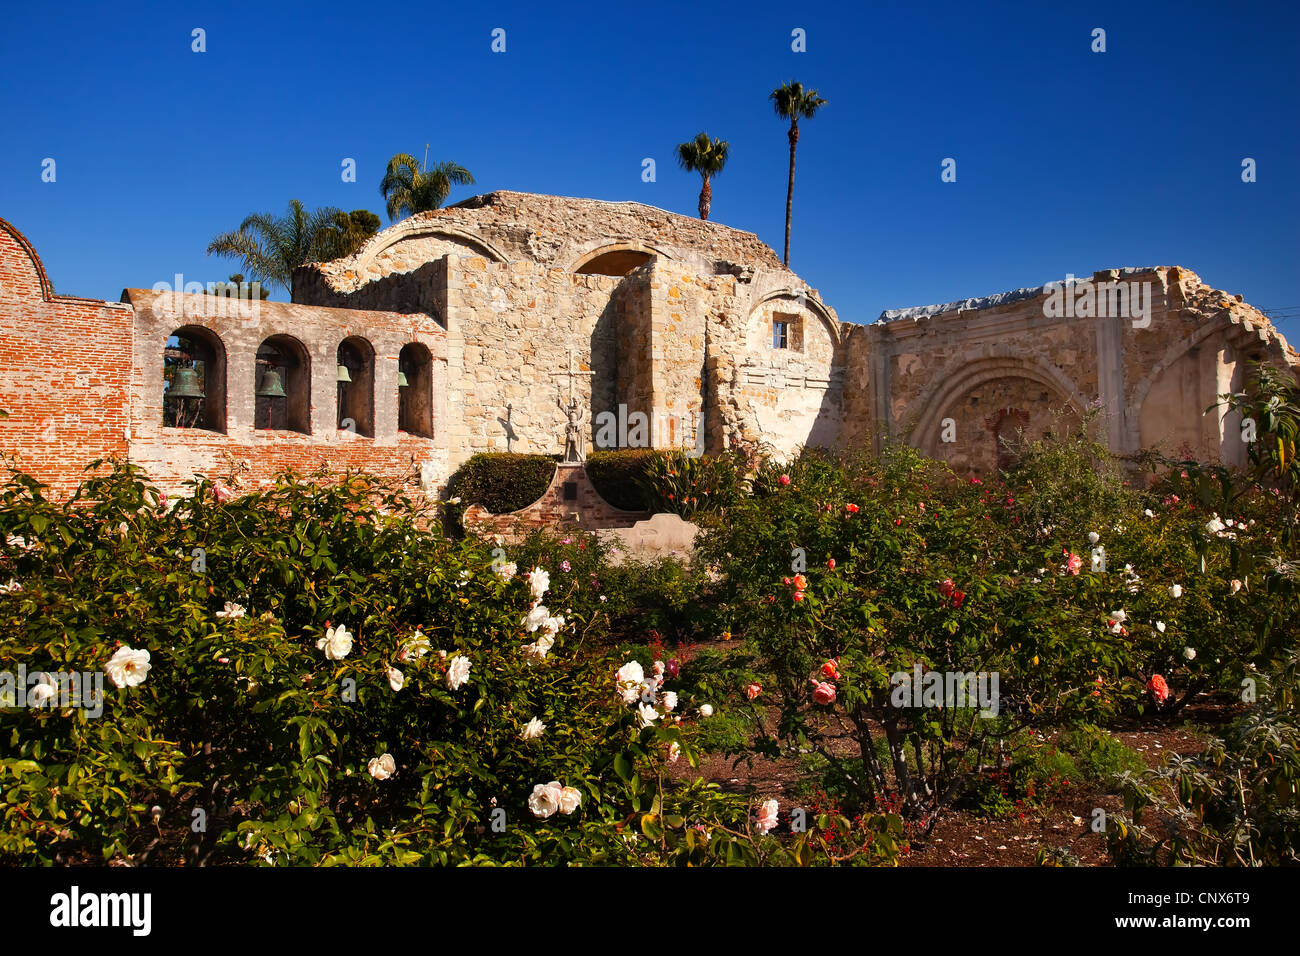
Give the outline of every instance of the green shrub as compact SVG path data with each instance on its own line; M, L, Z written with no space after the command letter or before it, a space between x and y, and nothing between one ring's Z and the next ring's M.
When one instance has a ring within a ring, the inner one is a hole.
M524 627L538 596L523 574L505 574L486 549L471 541L449 542L428 530L425 506L358 475L321 485L286 476L264 492L219 502L206 482L169 507L133 466L117 465L111 473L86 481L72 502L51 503L34 480L17 474L0 491L0 580L13 580L0 589L0 674L49 672L114 673L118 655L148 652L143 680L105 682L101 714L59 699L40 707L0 701L0 861L34 864L105 861L313 865L563 863L815 863L829 858L806 838L784 844L753 830L749 802L703 783L665 784L660 765L672 744L694 766L689 725L667 719L666 702L648 727L617 691L612 672L622 663L585 644L582 618ZM550 780L574 789L569 812L539 813L529 799ZM534 716L546 725L543 735L524 740L521 733ZM873 858L888 861L891 845L883 835ZM539 655L538 639L553 628L555 642ZM17 694L11 679L0 682L0 694Z
M467 505L480 505L493 514L504 514L522 509L537 500L546 490L555 474L556 460L551 456L510 453L478 453L468 459L448 480L447 497L460 499L459 504L462 511Z
M650 449L618 449L592 452L586 459L586 468L588 477L599 494L610 504L618 508L633 511L652 511L655 503L653 497L647 492L645 477L647 470L660 453Z

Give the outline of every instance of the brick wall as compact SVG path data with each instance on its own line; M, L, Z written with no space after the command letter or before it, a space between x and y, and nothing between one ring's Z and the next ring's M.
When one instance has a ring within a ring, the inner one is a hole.
M52 486L57 495L73 490L86 465L96 458L113 455L125 458L128 447L128 385L132 363L131 309L120 304L52 294L42 265L32 246L14 227L0 218L0 406L10 417L0 421L0 451L18 455L18 467Z

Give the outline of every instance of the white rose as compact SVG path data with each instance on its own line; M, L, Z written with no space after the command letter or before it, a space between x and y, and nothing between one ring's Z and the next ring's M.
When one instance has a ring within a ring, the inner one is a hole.
M669 712L673 711L677 705L678 698L675 692L670 691L663 694L662 702L664 709Z
M550 580L549 573L539 567L535 567L528 575L532 595L535 600L540 601L541 598L548 589Z
M779 805L777 800L769 799L762 804L758 814L757 822L760 833L765 835L775 828L778 822L778 813Z
M216 612L216 617L234 620L243 618L247 609L242 605L230 602L225 602L223 611Z
M1238 593L1242 587L1242 581L1235 579L1233 579L1230 584L1230 590L1232 594Z
M535 632L538 628L542 626L549 616L549 611L545 606L539 604L532 608L522 623L524 624L529 632Z
M637 661L633 660L622 666L616 673L616 678L619 684L633 683L638 685L642 683L644 679L644 673L642 667Z
M400 691L404 684L404 675L398 668L389 666L387 669L387 677L393 691Z
M1211 534L1217 534L1225 529L1225 524L1219 518L1216 513L1209 522L1205 525L1205 530Z
M581 801L581 792L574 787L564 786L561 791L558 802L559 809L563 814L568 815L574 812L579 808Z
M542 627L552 639L563 626L565 621L564 615L563 616L547 617L542 624Z
M653 664L653 672L656 677L662 678L665 671L665 663L661 660L656 660Z
M1181 595L1183 590L1180 584L1175 584L1169 587L1169 592L1170 596L1176 599L1181 597Z
M329 628L324 636L317 641L316 645L318 649L323 650L327 659L332 660L341 660L349 654L353 645L353 637L347 630L345 625L340 625L336 628Z
M655 708L650 704L643 703L639 706L638 711L640 722L642 728L649 726L660 716Z
M1162 621L1157 621L1155 626L1158 632L1165 633L1166 629L1166 624Z
M396 767L394 758L389 753L385 753L379 757L370 759L367 768L369 773L377 780L385 780L389 778L395 773Z
M711 717L713 715L714 711L713 707L709 704L704 704L699 708L701 716L707 718Z
M1110 617L1116 621L1123 622L1127 619L1126 612L1122 609L1110 613Z
M58 687L54 680L53 676L47 673L42 673L39 677L39 682L27 690L27 699L29 706L40 707L56 698L58 691Z
M514 577L517 571L517 564L512 562L496 565L495 570L498 575L507 580Z
M534 716L525 726L521 734L523 739L528 740L539 738L544 732L546 725L538 718Z
M680 756L680 744L674 741L670 746L668 753L668 761L671 763L676 763Z
M116 687L136 686L143 683L151 666L149 662L151 654L146 650L138 650L125 646L119 648L106 664L104 670Z
M1100 539L1099 533L1095 532L1090 532L1088 535L1088 539L1091 545L1096 545Z
M1186 660L1190 661L1195 659L1196 655L1196 650L1190 647L1185 647L1183 653Z
M544 819L550 817L558 810L563 789L556 780L548 784L536 784L527 802L530 810L536 817Z
M450 660L446 677L448 687L454 692L469 681L470 663L468 658L462 655L457 655Z
M427 638L417 629L416 633L402 646L399 656L404 660L412 657L421 658L430 652L431 646Z

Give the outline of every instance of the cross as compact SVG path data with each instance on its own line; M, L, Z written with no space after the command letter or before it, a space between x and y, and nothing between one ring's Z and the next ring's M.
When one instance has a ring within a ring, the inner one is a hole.
M563 371L556 373L551 373L553 377L564 375L569 375L569 399L571 405L574 401L574 376L594 376L595 371L581 371L574 368L574 349L569 349L569 366L567 371Z

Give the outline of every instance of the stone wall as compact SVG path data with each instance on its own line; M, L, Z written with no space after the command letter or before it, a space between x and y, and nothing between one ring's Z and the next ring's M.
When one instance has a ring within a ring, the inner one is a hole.
M130 406L132 429L130 456L158 481L175 486L197 474L213 477L235 471L249 487L266 482L281 470L365 470L388 478L440 478L446 467L442 436L446 429L445 333L429 316L340 310L268 302L235 304L217 297L136 290L126 290L124 300L132 307L133 353ZM225 387L225 432L163 426L163 349L169 337L180 331L193 335L196 328L212 333L224 359ZM309 359L309 433L255 427L256 356L260 345L273 334L299 341ZM337 351L340 341L356 336L373 347L373 437L338 426ZM398 430L398 353L410 342L429 349L433 437L418 436Z

